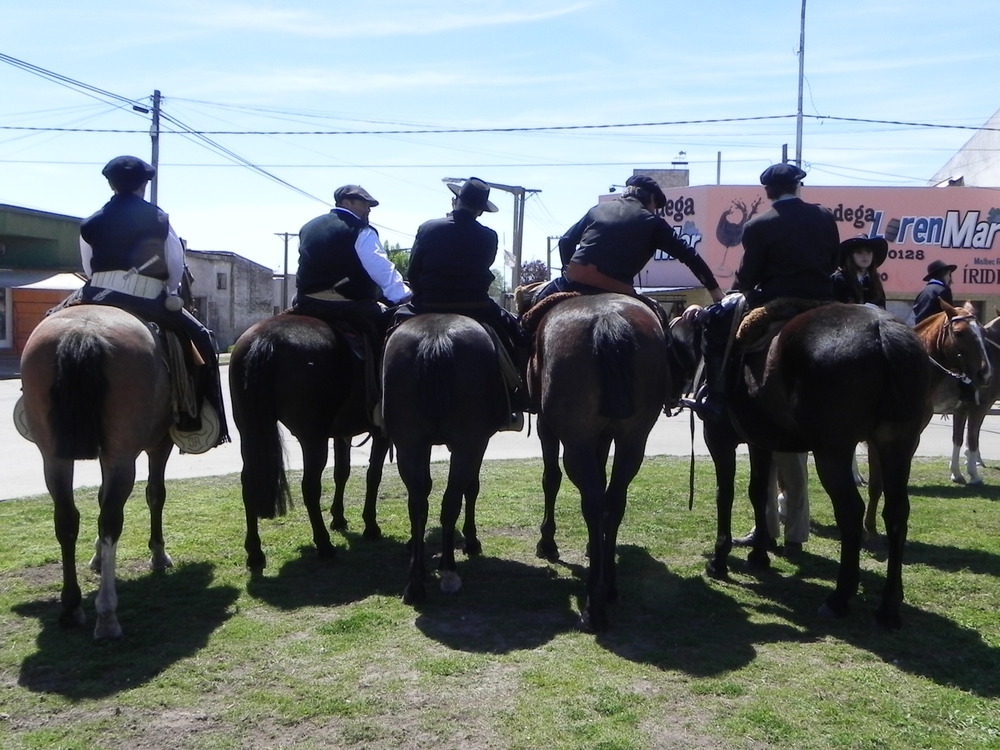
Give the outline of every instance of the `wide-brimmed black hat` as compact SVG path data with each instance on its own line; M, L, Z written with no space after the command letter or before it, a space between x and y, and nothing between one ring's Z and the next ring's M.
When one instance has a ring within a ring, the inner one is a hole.
M933 260L927 267L927 275L922 279L926 282L957 270L957 265L952 264L948 264L944 261L940 260Z
M633 186L646 191L653 199L655 208L664 208L666 204L666 199L662 189L655 179L646 175L639 174L629 177L626 182L627 187Z
M760 176L760 183L765 186L778 185L793 185L802 181L808 174L795 165L784 162L772 165L763 171Z
M476 177L471 177L460 185L450 182L446 183L448 187L459 199L464 206L474 210L488 212L497 212L498 208L489 200L490 188L486 182Z
M378 206L379 202L372 197L366 190L359 185L345 185L338 188L334 191L335 202L340 203L343 199L350 198L358 198L367 202L372 207Z
M873 253L872 267L878 267L886 260L888 251L888 241L883 237L872 237L862 234L857 236L850 238L840 243L839 250L839 262L842 266L847 257L858 250L866 248L870 249Z
M134 190L148 182L156 175L156 169L138 157L127 155L123 155L114 158L107 163L102 172L114 188L121 190Z

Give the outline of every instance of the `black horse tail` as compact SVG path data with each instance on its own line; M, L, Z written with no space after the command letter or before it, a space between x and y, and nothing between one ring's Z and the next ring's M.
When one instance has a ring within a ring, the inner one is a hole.
M924 348L908 326L882 315L878 323L878 334L882 352L888 365L889 381L885 389L885 396L880 402L880 417L893 422L903 422L919 418L925 414L930 375L927 355Z
M241 435L241 448L243 463L241 475L244 505L248 513L252 513L258 518L270 519L286 514L292 500L285 469L284 448L278 425L277 400L275 393L278 375L279 357L271 340L263 337L253 341L238 366L232 388L233 405Z
M56 347L54 381L51 389L52 405L51 417L56 441L55 455L62 459L95 459L102 446L102 414L106 398L108 383L104 371L104 364L111 346L105 338L94 332L84 332L62 338Z
M420 399L422 413L429 418L446 418L450 413L454 399L454 341L448 335L438 334L422 338L417 346L414 377Z
M611 419L626 419L634 414L635 406L634 360L638 345L633 327L622 315L615 313L598 317L593 330L593 352L596 358L601 390L599 411L602 416Z

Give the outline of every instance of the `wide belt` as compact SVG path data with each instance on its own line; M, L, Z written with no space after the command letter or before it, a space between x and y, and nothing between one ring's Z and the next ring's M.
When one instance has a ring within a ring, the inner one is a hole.
M133 271L114 270L94 272L91 278L91 285L145 299L156 299L164 290L164 284L162 280L142 275Z
M306 294L307 297L318 300L327 301L355 301L330 289Z

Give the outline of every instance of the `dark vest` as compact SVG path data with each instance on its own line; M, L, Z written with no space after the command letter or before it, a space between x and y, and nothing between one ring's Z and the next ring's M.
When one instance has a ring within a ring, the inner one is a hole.
M123 271L141 267L152 259L156 259L141 271L142 275L165 280L168 276L164 247L169 227L167 215L155 206L133 194L116 194L106 205L81 224L81 236L93 249L91 268L93 272L118 270Z
M303 295L332 289L351 300L378 300L381 296L381 290L363 267L355 249L356 240L365 225L363 221L349 212L334 209L329 213L315 218L299 230L299 262L296 277L296 287L299 294Z

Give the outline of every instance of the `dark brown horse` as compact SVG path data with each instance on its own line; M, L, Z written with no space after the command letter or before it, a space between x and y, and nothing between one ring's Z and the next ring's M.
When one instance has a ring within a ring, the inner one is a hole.
M854 482L852 467L856 445L865 441L880 456L886 500L883 516L888 532L888 557L885 588L875 617L882 626L895 629L901 625L902 563L909 513L908 482L912 458L930 414L928 398L929 364L921 343L910 328L886 312L865 305L826 304L794 316L769 343L743 356L729 404L731 418L704 423L704 436L716 466L717 541L706 571L712 578L728 577L728 558L732 545L731 523L737 444L748 442L751 469L749 493L754 510L756 532L748 563L755 568L767 568L769 539L765 514L771 451L813 452L818 475L832 502L841 540L840 566L836 586L819 611L825 616L845 617L859 584L864 503Z
M542 319L535 334L534 352L529 367L529 393L540 406L537 425L542 450L545 511L536 552L542 558L557 559L554 508L563 473L559 467L559 448L562 444L565 471L580 493L582 510L588 531L589 565L586 602L581 617L581 628L598 633L608 628L607 603L617 601L616 545L618 532L625 511L628 486L641 467L648 435L663 408L671 388L664 329L648 306L635 298L617 294L600 294L573 298L557 303ZM612 443L616 448L609 480L606 468Z
M425 539L431 488L430 462L432 445L446 445L451 453L449 473L441 504L442 551L439 566L442 590L451 594L462 587L455 563L455 527L465 498L464 544L467 556L481 552L475 524L475 504L479 491L479 472L489 440L507 421L507 397L494 341L480 323L461 315L428 313L409 318L393 331L386 343L383 370L383 405L385 428L396 449L399 474L407 490L410 527L410 566L403 599L409 605L425 601Z
M163 345L150 327L128 312L105 305L79 305L64 308L44 319L31 334L23 352L21 366L25 417L30 434L42 454L46 486L54 502L55 531L62 553L63 576L61 625L81 625L85 622L76 570L76 546L79 530L79 515L74 502L73 481L74 461L98 458L103 472L99 496L98 539L90 567L102 576L96 600L97 621L94 638L118 638L123 634L116 615L117 597L115 583L116 547L123 528L124 506L134 486L138 454L147 452L149 473L145 496L150 513L151 566L155 571L173 565L165 550L162 529L162 512L166 494L164 472L173 445L168 430L172 423L171 389Z
M933 414L964 414L968 412L970 404L964 403L961 396L960 383L968 384L989 398L985 392L991 389L992 377L992 365L987 349L986 333L970 307L955 307L941 301L942 312L929 317L913 328L921 343L930 366L928 393ZM866 535L873 541L878 539L877 509L883 490L879 456L870 452L872 462L868 491L868 500L864 523ZM957 417L952 440L957 438L959 450L962 442L962 428L957 427ZM985 409L978 418L980 426L985 415ZM975 444L978 450L978 431ZM953 457L953 468L958 459Z
M255 324L240 337L233 348L230 364L230 382L234 419L241 436L243 467L241 476L247 528L245 543L248 568L257 573L267 565L258 530L258 520L285 514L291 499L284 463L284 447L278 425L283 424L300 444L303 460L301 490L319 557L332 559L336 555L321 510L322 476L328 461L328 441L334 439L334 496L331 508L331 528L339 531L348 528L344 512L344 489L350 474L350 440L354 436L370 432L372 444L363 514L365 537L376 539L382 535L376 520L376 501L388 443L366 413L363 371L343 339L327 323L312 317L283 313Z

